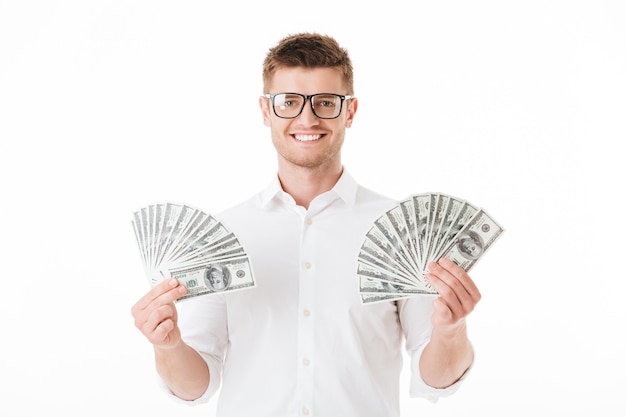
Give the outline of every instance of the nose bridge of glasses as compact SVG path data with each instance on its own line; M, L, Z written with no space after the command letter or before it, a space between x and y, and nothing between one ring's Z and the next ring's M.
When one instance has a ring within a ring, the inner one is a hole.
M302 106L301 113L305 111L310 111L312 115L318 118L319 118L315 108L315 98L318 94L315 94L311 95L302 95L303 97L303 101ZM306 105L308 100L309 103L308 110Z

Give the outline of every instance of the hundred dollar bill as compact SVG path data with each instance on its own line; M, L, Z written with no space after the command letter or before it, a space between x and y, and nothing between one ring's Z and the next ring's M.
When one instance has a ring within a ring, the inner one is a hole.
M229 236L229 230L221 223L212 217L208 217L203 226L198 229L188 240L185 244L175 255L176 258L182 260L193 256L200 251L207 249L216 244L221 243L220 239Z
M213 292L230 291L255 286L249 259L244 249L235 235L213 216L190 206L168 203L158 203L149 205L134 212L131 220L146 275L151 286L156 286L159 282L174 276L184 281L190 290L185 298ZM195 275L204 273L204 281Z
M153 210L151 223L153 228L152 233L151 242L153 243L152 254L153 264L157 264L158 260L158 256L160 245L160 234L162 229L164 217L165 207L167 207L163 204L156 204L151 206Z
M448 201L449 201L449 196L437 192L434 196L434 204L430 206L431 210L426 238L426 242L423 259L426 263L432 259L432 247L436 240L440 230L439 227L443 218L443 214ZM424 268L427 267L425 263Z
M151 260L151 264L156 264L156 255L158 241L157 243L156 239L157 222L160 215L160 209L157 208L157 205L149 205L148 208L149 241L150 243L149 248L149 255Z
M155 266L162 262L165 252L168 247L170 236L175 226L181 210L181 206L177 204L165 203L163 206L162 222L158 233L157 244L158 249L155 260Z
M148 265L151 263L150 250L150 224L148 212L148 208L146 207L139 210L140 222L140 227L142 230L142 234L144 237L144 245L143 249L145 253L146 261Z
M176 219L169 230L169 234L161 243L163 247L161 252L162 254L158 262L163 262L164 260L171 259L171 254L176 248L181 236L193 217L198 214L197 210L187 205L181 205L178 209Z
M417 272L419 271L418 264L416 260L416 253L411 233L412 231L409 227L405 219L405 213L403 210L402 205L398 204L397 206L387 211L386 214L389 221L395 232L395 234L399 239L401 246L400 250L412 269Z
M407 254L407 249L404 245L403 239L397 234L392 219L397 220L398 216L393 215L391 216L380 216L374 223L388 243L399 256L396 260L408 271L415 271L416 269L412 264L410 260L411 256Z
M379 279L371 278L365 276L359 275L359 289L361 293L390 293L413 294L413 295L420 294L431 294L435 293L434 290L430 290L425 288L417 288L412 285L401 284L396 282L391 282Z
M135 235L140 253L144 268L148 263L147 257L145 249L145 241L142 224L140 211L135 211L133 214L133 218L131 222L132 224Z
M443 203L442 210L438 217L437 230L433 239L429 242L428 255L428 259L436 258L443 239L445 239L447 231L449 230L453 223L453 222L458 216L460 210L463 206L465 202L463 200L450 196L446 200L442 200Z
M417 240L417 234L415 233L416 227L416 219L414 203L412 198L400 202L399 206L404 219L404 221L408 230L408 250L417 269L418 273L422 274L423 272L420 266L419 246Z
M395 301L405 299L414 296L414 294L388 293L360 293L361 300L363 304L369 304L381 302Z
M412 196L413 205L414 205L415 220L414 225L415 229L414 231L415 239L417 244L416 248L419 261L420 270L425 271L424 265L426 264L426 238L428 226L430 218L430 209L434 204L434 195L430 193L425 194L420 194Z
M237 257L246 254L238 239L232 232L231 232L226 235L190 253L186 256L176 260L176 263L183 265L191 263L206 262L210 262L216 259L221 259L226 256Z
M208 214L196 209L196 214L191 219L179 237L177 242L174 243L172 249L168 255L171 258L179 258L183 252L190 251L190 247L195 247L195 242L199 239L209 230L218 223L214 217Z
M436 290L424 279L429 261L437 261L443 256L451 259L467 271L475 264L502 233L503 229L483 210L462 199L440 193L431 192L411 196L385 212L379 217L366 235L357 258L357 277L363 303L398 299L397 292L412 296L418 294L437 294Z
M380 280L407 286L407 285L419 288L423 287L424 283L420 280L416 278L415 279L411 279L398 275L387 269L383 269L359 259L357 262L357 276L373 279Z
M255 287L255 282L249 258L245 258L231 259L227 261L205 264L192 267L177 269L169 271L171 276L187 287L188 292L176 301L180 301L202 295L228 292Z
M449 225L446 221L445 229L441 234L436 247L433 252L431 259L438 259L445 248L447 248L454 239L458 233L471 219L477 212L479 209L467 202L463 202L460 207L455 214L450 213L455 216L454 217Z
M443 252L441 256L450 259L466 271L469 271L491 246L501 235L505 230L482 209L480 209L472 218L458 233L455 238L451 243Z
M358 255L358 260L378 267L381 269L386 270L394 274L405 278L410 281L413 274L405 269L397 258L392 257L382 250L372 242L366 238Z

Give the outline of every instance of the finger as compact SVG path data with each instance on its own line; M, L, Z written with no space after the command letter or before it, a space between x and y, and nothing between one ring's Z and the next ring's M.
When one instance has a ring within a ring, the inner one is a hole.
M149 339L154 345L158 345L166 343L170 340L170 335L175 328L175 324L173 320L169 319L168 320L162 321L154 330L151 336Z
M429 269L430 272L425 276L426 280L433 286L439 295L439 296L435 301L433 305L439 305L450 310L451 314L458 316L462 316L464 311L462 302L455 290L451 286L447 284L446 280L442 279L443 272L435 267L430 266Z
M480 300L481 296L480 292L474 282L467 273L464 269L451 260L447 258L441 258L438 262L440 266L447 270L455 276L462 284L465 289L471 296L476 302Z
M176 280L170 280L159 284L152 289L131 308L131 312L135 320L135 326L146 335L153 330L147 330L146 325L150 319L150 315L156 310L165 305L169 305L173 306L174 301L179 298L187 292L187 288L183 285L179 285ZM159 323L151 323L155 326Z
M181 295L176 296L176 291L172 292L172 290L178 290L180 292L185 287L179 284L178 280L171 278L160 283L155 286L147 293L132 307L131 311L134 317L136 312L147 309L146 308L151 304L165 294L169 292L171 293L169 297L161 300L168 304L167 298L175 297L169 302L173 301Z
M463 282L466 280L462 277L458 277L448 270L436 263L429 263L429 273L426 278L438 292L442 300L452 311L457 317L463 317L470 313L474 308L477 302L468 291ZM463 276L467 275L462 268L450 268L455 272Z
M146 319L141 325L140 329L145 335L149 337L154 334L159 325L164 322L168 320L172 320L176 314L176 310L173 304L167 304L150 311Z
M459 300L464 304L470 304L475 305L481 298L480 292L473 281L466 272L466 271L449 259L441 258L438 262L429 264L429 271L433 274L446 285L451 288Z
M163 306L152 312L141 330L151 343L158 345L167 342L170 334L176 327L177 317L175 305L171 304Z

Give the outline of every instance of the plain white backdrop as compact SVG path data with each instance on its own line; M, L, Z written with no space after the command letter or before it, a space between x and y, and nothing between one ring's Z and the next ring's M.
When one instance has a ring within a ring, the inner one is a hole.
M507 231L471 272L484 296L468 323L477 354L474 370L459 393L434 405L401 392L403 415L451 416L492 414L509 416L587 414L618 416L626 412L625 303L623 192L626 100L626 12L622 1L441 1L437 2L289 1L0 1L0 162L2 238L0 252L2 276L0 366L0 416L31 416L75 412L86 415L214 416L214 402L193 408L176 404L157 390L150 346L133 326L129 308L148 288L130 224L131 212L144 205L164 201L185 202L217 213L264 187L275 172L275 154L258 108L262 61L267 49L287 34L309 30L330 34L350 51L355 67L355 86L360 105L344 149L344 164L363 185L399 199L421 192L442 191L484 207Z

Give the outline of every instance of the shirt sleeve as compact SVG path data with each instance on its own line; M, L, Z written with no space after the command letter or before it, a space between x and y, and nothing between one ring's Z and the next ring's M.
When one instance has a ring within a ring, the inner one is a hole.
M399 315L406 341L406 350L410 358L411 364L410 363L411 375L409 389L409 395L412 397L421 397L426 399L431 402L437 402L439 398L445 397L451 395L457 391L469 372L469 368L460 379L450 386L445 388L434 388L425 383L421 375L419 367L420 359L424 350L430 339L432 331L431 317L433 310L432 306L433 296L419 296L404 300L398 301L398 307Z
M201 296L182 301L177 305L178 315L178 322L183 340L190 346L196 350L207 364L210 375L209 385L203 395L194 400L184 400L174 395L165 384L163 380L159 378L158 383L161 389L176 402L184 403L190 405L205 403L217 393L220 387L223 367L223 361L228 339L227 329L226 302L223 295L211 295L209 296Z

